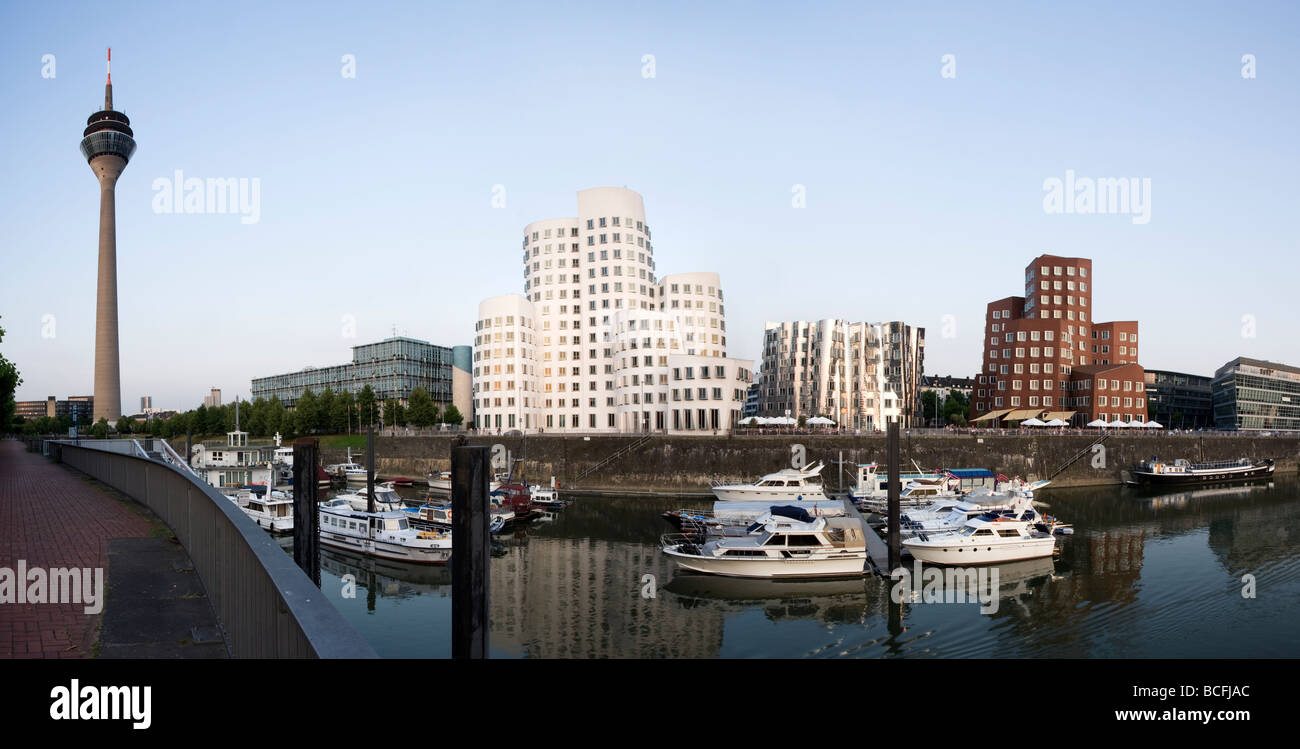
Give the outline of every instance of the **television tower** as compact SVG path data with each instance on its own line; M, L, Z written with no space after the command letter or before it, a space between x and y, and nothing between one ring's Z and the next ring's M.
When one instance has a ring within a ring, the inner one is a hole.
M115 185L136 147L128 116L113 110L111 75L111 47L108 51L108 74L105 91L104 108L88 117L80 148L101 185L94 374L93 422L105 418L113 425L121 416L121 400L116 263L115 212Z

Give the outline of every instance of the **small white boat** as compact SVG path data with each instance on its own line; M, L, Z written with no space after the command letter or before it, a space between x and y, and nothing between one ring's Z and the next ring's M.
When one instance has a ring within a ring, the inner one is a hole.
M1033 506L1032 501L1023 497L1006 498L995 497L991 498L967 498L955 502L941 501L928 508L900 515L900 538L906 539L922 534L933 534L960 530L968 521L991 513L1001 517L1008 517L1036 524L1046 521Z
M958 501L962 497L961 493L949 490L941 485L911 481L902 485L899 494L900 508L906 509L927 507L938 500ZM882 514L888 512L888 495L887 490L882 494L874 494L867 498L853 498L861 509Z
M1041 529L1032 522L991 514L987 514L968 520L959 530L932 534L922 533L913 538L902 540L902 545L918 560L931 564L968 566L1049 557L1055 549L1056 538L1049 530Z
M451 473L448 471L429 471L426 475L426 481L429 488L434 492L451 494Z
M380 558L399 560L414 563L441 564L450 561L452 550L451 533L415 529L410 527L405 512L383 512L369 513L339 506L336 498L334 507L322 502L319 510L320 540L322 544Z
M985 488L978 489L968 492L965 496L972 499L987 498L999 498L1010 501L1018 498L1033 499L1035 492L1047 486L1051 483L1048 479L1034 482L1026 482L1017 478L1000 484L997 490L993 490Z
M452 480L450 471L440 471L442 472L429 471L426 476L426 482L432 493L450 495L452 490ZM489 493L498 490L506 478L496 474L489 482Z
M549 486L534 485L530 486L531 501L535 505L550 507L560 506L564 503L559 499L556 481L553 475Z
M404 505L402 500L390 482L375 486L375 511L397 511L403 509ZM353 492L341 493L335 497L347 501L352 508L359 511L368 511L368 492L366 487L362 487Z
M684 569L716 575L750 578L806 578L859 576L865 573L867 555L863 525L858 518L840 517L834 518L796 519L767 513L745 535L715 537L701 543L698 534L668 534L661 539L662 551Z
M407 513L413 525L430 525L448 528L452 527L452 508L449 504L427 505L416 507L404 507L401 511Z
M887 471L882 474L880 464L874 463L859 464L856 480L849 490L849 497L856 502L887 497L889 476ZM937 491L948 491L950 478L946 473L921 471L918 467L917 472L899 473L899 487L904 488L911 484L933 488Z
M293 499L281 491L268 491L269 498L247 489L242 489L235 495L225 495L234 502L248 516L264 529L274 533L291 533L294 527L293 506Z
M779 502L817 500L827 500L818 476L825 466L819 461L803 469L788 468L764 476L752 484L715 485L711 488L716 498L721 501L750 501Z

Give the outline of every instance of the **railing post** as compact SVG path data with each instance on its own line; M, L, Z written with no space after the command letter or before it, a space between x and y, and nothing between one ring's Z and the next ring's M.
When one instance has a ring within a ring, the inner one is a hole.
M888 425L887 440L888 478L887 489L888 517L888 562L890 571L898 569L901 565L900 512L899 424L891 421Z
M320 582L320 556L318 489L316 471L319 442L317 438L298 438L293 445L294 505L294 561L319 588Z
M452 546L452 657L458 659L487 659L489 650L489 560L488 493L490 473L490 447L461 445L452 448L453 541Z

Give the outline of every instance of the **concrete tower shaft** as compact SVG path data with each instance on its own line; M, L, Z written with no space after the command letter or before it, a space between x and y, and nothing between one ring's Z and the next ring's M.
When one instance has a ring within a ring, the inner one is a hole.
M121 407L115 219L115 185L136 147L129 121L125 115L112 109L111 67L106 84L104 109L89 116L80 147L100 184L100 212L94 372L94 422L104 418L113 424L122 414Z

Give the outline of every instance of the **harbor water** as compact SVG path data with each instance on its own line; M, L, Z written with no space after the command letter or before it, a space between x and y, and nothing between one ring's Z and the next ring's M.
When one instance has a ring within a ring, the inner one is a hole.
M1300 596L1300 484L1291 474L1258 484L1153 492L1123 487L1047 490L1040 497L1046 511L1073 525L1075 533L1058 539L1059 557L999 565L996 595L913 595L909 589L891 597L896 581L874 576L848 580L780 581L731 579L682 572L658 550L659 535L676 530L660 517L663 512L707 502L637 498L581 498L525 528L500 535L491 563L491 656L498 658L766 658L877 657L1253 658L1300 657L1300 631L1292 616ZM322 589L383 657L450 657L451 574L448 567L402 565L326 549L322 559Z

